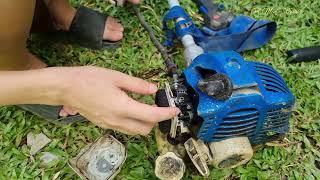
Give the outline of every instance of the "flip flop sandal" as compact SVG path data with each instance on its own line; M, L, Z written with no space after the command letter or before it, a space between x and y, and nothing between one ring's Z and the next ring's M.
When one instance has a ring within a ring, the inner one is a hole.
M64 125L79 122L87 121L88 120L84 117L78 114L72 116L72 115L65 117L60 117L59 114L63 106L59 106L41 105L17 105L24 110L28 111L45 119L50 122L55 123L53 124Z
M121 45L121 41L112 41L104 40L103 37L106 21L108 16L102 13L83 6L81 6L77 11L75 16L68 31L67 32L63 31L59 31L50 33L49 39L53 38L55 42L56 41L60 41L64 42L78 45L83 47L92 49L96 50L109 49L113 49L117 48Z
M103 36L105 28L105 24L108 17L104 14L100 12L91 9L83 6L81 6L77 11L75 16L69 29L68 34L70 41L79 45L85 47L93 49L112 49L116 48L120 46L120 41L114 42L106 40L103 39Z

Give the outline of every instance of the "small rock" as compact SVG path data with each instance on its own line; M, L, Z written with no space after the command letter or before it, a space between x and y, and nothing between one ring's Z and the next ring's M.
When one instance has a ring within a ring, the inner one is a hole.
M27 145L31 147L30 151L31 155L35 155L38 152L49 143L51 142L51 139L50 139L45 135L42 133L36 135L31 132L27 134Z
M109 2L118 6L122 6L121 7L124 5L125 1L126 0L109 0Z
M41 162L41 165L45 167L46 166L48 166L51 162L60 160L61 157L54 154L50 152L44 152L40 158Z

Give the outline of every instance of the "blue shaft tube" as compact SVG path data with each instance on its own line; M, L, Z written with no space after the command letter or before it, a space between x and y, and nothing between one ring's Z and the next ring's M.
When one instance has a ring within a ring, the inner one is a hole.
M187 67L188 66L189 66L194 59L200 55L204 53L204 51L201 47L196 44L192 36L190 35L184 35L181 39L181 41L185 49L184 51L184 55ZM178 0L168 0L168 1L170 8L172 8L176 6L180 6L180 4ZM177 18L176 22L177 21L178 22L185 19L181 18Z

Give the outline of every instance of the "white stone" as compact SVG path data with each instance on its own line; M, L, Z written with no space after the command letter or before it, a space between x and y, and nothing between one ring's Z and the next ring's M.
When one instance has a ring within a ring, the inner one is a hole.
M41 158L40 156L41 164L42 166L46 166L50 164L51 162L60 160L61 158L61 157L54 154L50 152L43 152Z
M27 134L27 145L30 146L30 151L31 155L35 155L38 152L49 143L51 142L51 139L50 139L45 135L43 133L37 134L36 135L31 132Z

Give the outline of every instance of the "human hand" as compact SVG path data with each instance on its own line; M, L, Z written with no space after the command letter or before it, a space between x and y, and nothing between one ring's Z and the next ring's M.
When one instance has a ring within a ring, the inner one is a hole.
M110 128L129 134L138 134L147 135L152 129L155 123L169 119L180 113L179 108L161 107L156 107L138 102L128 96L125 91L148 95L156 93L157 89L156 85L145 81L116 71L95 67L88 67L77 67L69 68L70 70L66 76L70 85L65 91L64 105L72 107L78 111L82 115L95 124L103 128Z

